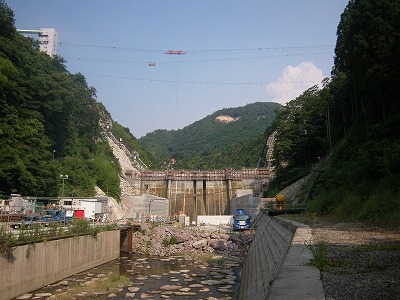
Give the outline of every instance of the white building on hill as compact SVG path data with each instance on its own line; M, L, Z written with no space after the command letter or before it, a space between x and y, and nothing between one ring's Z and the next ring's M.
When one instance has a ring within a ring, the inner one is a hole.
M37 34L39 37L39 45L40 51L47 53L49 56L53 56L57 54L58 39L58 35L57 31L53 28L42 28L39 30L16 30L19 32L25 35L25 36L29 36L31 34Z

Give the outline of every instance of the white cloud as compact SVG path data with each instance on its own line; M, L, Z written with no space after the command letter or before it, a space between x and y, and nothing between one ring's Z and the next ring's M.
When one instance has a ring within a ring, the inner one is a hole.
M312 86L316 84L320 84L324 77L322 70L317 68L312 62L303 62L296 66L289 66L285 67L282 74L276 81L271 83L266 86L266 90L267 94L273 97L273 102L277 102L283 105L290 101L294 99L306 90Z

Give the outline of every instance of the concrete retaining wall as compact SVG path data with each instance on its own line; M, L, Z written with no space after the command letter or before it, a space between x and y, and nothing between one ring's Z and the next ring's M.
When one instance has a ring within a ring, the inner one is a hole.
M0 299L11 299L23 294L40 288L44 286L85 270L118 258L120 254L120 231L110 231L99 233L96 237L90 236L82 236L51 241L21 246L17 247L8 258L0 256Z
M199 215L197 218L198 225L199 224L203 223L206 225L220 225L233 224L233 216L229 215L222 215L214 216L206 215L208 216L203 215Z
M279 217L270 217L263 213L256 218L257 233L251 245L242 270L239 299L324 299L322 285L320 278L319 270L305 265L312 256L312 255L305 246L306 242L311 242L311 231L309 226L298 223Z
M254 218L259 214L261 209L264 208L268 200L268 198L264 198L256 197L250 194L247 195L245 195L231 199L230 202L230 213L231 215L235 214L236 210L239 209L244 209L247 214Z

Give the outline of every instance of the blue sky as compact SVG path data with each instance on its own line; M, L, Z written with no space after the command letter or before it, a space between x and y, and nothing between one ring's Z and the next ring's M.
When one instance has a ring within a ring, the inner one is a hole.
M336 31L340 16L347 4L348 0L250 0L246 1L230 0L197 1L179 0L147 0L143 1L127 0L110 1L96 0L65 1L45 0L33 1L5 0L15 14L15 24L18 29L56 28L59 35L58 54L67 60L66 66L71 73L82 73L90 86L96 88L98 101L103 103L115 121L128 128L134 136L138 138L157 129L180 129L222 108L236 107L260 101L286 103L308 88L329 76L333 65L334 49L336 42ZM173 55L163 54L169 50L184 50L186 55ZM149 66L149 62L155 62L155 66Z

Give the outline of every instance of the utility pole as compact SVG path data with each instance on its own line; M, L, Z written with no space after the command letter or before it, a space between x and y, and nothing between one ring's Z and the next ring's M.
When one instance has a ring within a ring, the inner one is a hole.
M68 175L64 174L66 175L61 174L60 177L60 178L62 181L62 191L61 200L63 200L64 192L64 186L65 180L68 180Z

